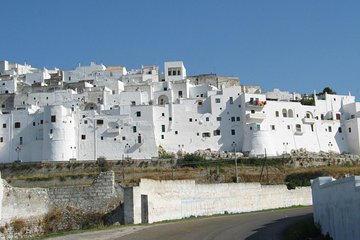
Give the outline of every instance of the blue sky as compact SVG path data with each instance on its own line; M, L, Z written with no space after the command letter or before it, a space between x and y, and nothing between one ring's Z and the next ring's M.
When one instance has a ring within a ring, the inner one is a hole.
M346 94L350 91L360 99L360 1L345 0L341 1L325 0L312 1L308 0L296 1L286 0L245 0L211 0L153 1L81 0L13 0L2 2L0 18L2 25L0 29L0 58L21 63L26 62L36 67L71 69L80 63L84 65L92 61L109 65L125 65L128 69L138 68L142 65L158 65L162 67L165 60L183 60L189 75L213 72L222 75L240 77L241 83L247 85L259 85L266 90L277 88L290 91L306 92L321 91L325 86L329 86L339 93Z

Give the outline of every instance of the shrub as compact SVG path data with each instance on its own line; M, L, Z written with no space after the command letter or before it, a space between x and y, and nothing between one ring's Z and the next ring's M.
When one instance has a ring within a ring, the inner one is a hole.
M27 225L24 219L17 219L11 222L11 226L12 226L15 232L19 232L27 226Z

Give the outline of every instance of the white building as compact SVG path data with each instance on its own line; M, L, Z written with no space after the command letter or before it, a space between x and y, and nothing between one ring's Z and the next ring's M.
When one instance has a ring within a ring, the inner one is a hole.
M64 71L57 88L52 87L45 84L29 87L27 92L18 92L17 88L23 84L41 83L54 80L53 71L22 67L18 70L18 64L9 65L7 61L1 61L0 66L0 97L4 96L7 105L3 104L0 116L0 162L27 161L43 161L92 160L103 157L109 160L118 160L128 157L136 159L148 159L158 156L158 147L162 146L168 152L190 152L207 149L214 151L234 151L257 155L277 156L294 150L305 149L312 152L329 151L340 153L360 154L360 107L353 96L329 95L315 95L314 105L303 105L298 101L301 95L275 90L265 94L256 86L241 86L239 82L235 83L234 78L219 77L213 74L209 76L209 83L206 75L187 77L183 62L166 62L162 74L157 66L142 66L141 69L127 71L125 67L116 66L110 67L93 63L88 66L82 66L70 71ZM5 97L13 92L14 98ZM1 88L3 83L9 88ZM14 74L5 74L12 70ZM14 104L7 104L11 99Z

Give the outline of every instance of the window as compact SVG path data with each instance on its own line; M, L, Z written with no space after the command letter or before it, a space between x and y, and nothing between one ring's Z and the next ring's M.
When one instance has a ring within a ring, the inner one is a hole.
M287 116L287 110L285 109L283 109L282 112L283 117L286 118Z
M236 121L240 121L240 117L236 117Z
M257 131L260 131L261 129L259 124L257 124L256 127L257 127Z
M172 74L172 73L169 69L168 74L170 77Z
M43 124L43 120L40 120L40 124Z
M255 110L251 110L251 113L254 114L255 112Z
M68 77L69 82L71 79L71 77Z
M89 122L86 120L84 120L84 124L87 124Z
M338 129L339 134L340 133L342 133L342 128L340 126Z
M37 124L34 122L31 124L34 126Z
M122 140L125 141L126 139L125 135L124 137L123 135Z
M169 117L169 121L172 121L172 117Z
M287 125L287 129L290 130L291 126L290 128L290 125Z
M311 124L311 131L314 132L314 125Z
M297 132L301 132L301 125L300 124L296 124L296 130Z
M336 120L340 120L341 118L341 114L340 113L336 113Z
M275 111L275 116L278 117L279 117L279 111Z
M220 98L216 98L215 101L216 103L220 103Z
M133 131L134 133L137 132L137 127L135 126L133 126Z
M138 142L139 144L142 143L141 134L139 134L138 137Z
M202 132L202 137L210 137L210 135L211 137L210 132L204 132L203 134Z
M53 129L50 129L49 133L52 134L53 134Z
M209 121L209 117L206 117L206 121Z
M229 100L230 104L233 104L233 97L230 97Z
M137 111L136 114L137 117L141 117L141 111Z
M161 131L164 132L165 132L165 125L161 125Z
M114 138L114 141L117 141L117 138Z
M332 127L330 126L328 126L328 132L332 132Z
M6 128L6 123L4 123L3 126L3 128Z
M56 115L51 115L51 122L56 122Z
M294 116L293 110L291 109L289 109L288 112L288 116L289 118L293 118ZM297 115L297 117L298 117L298 116Z
M183 95L182 91L178 91L178 95L180 99L181 97L182 99Z
M84 140L86 139L86 135L81 135L81 139Z
M178 131L175 131L175 135L179 134L178 133Z
M20 137L19 140L19 144L22 145L23 143L23 137Z
M104 139L102 135L100 138L102 141Z
M271 125L271 130L275 130L275 125Z
M216 129L216 131L215 129L213 135L215 136L219 136L220 134L220 129Z
M321 114L321 120L324 120L324 114Z
M217 121L221 121L221 117L217 117L216 119Z
M0 141L2 144L3 141L3 137L0 137Z
M351 133L351 128L348 129L349 133Z
M235 117L231 117L231 121L234 122L235 122Z
M161 139L164 139L164 135L161 135Z
M231 135L235 135L235 129L231 129Z
M250 128L250 131L252 131L252 127L250 126L249 130Z
M20 128L21 127L21 123L19 122L15 122L15 128Z
M99 119L96 121L97 125L103 125L104 121L101 119Z
M192 122L192 118L189 118L189 122Z

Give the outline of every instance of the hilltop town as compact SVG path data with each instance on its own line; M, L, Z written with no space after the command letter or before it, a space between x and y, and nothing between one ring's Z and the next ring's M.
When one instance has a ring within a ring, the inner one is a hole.
M173 154L192 153L198 151L208 151L214 154L218 153L231 152L253 156L278 156L298 151L315 153L324 152L359 154L359 105L351 95L338 95L325 91L320 94L306 94L292 93L276 89L264 93L259 86L243 86L238 77L226 77L213 74L202 74L189 77L182 61L165 62L163 72L156 66L142 66L138 69L127 70L125 66L109 66L93 63L87 66L79 66L71 70L35 68L27 64L10 63L4 60L0 62L0 154L2 163L21 161L26 162L49 161L92 160L100 159L119 160L126 158L137 159L150 159L159 157L159 149Z

